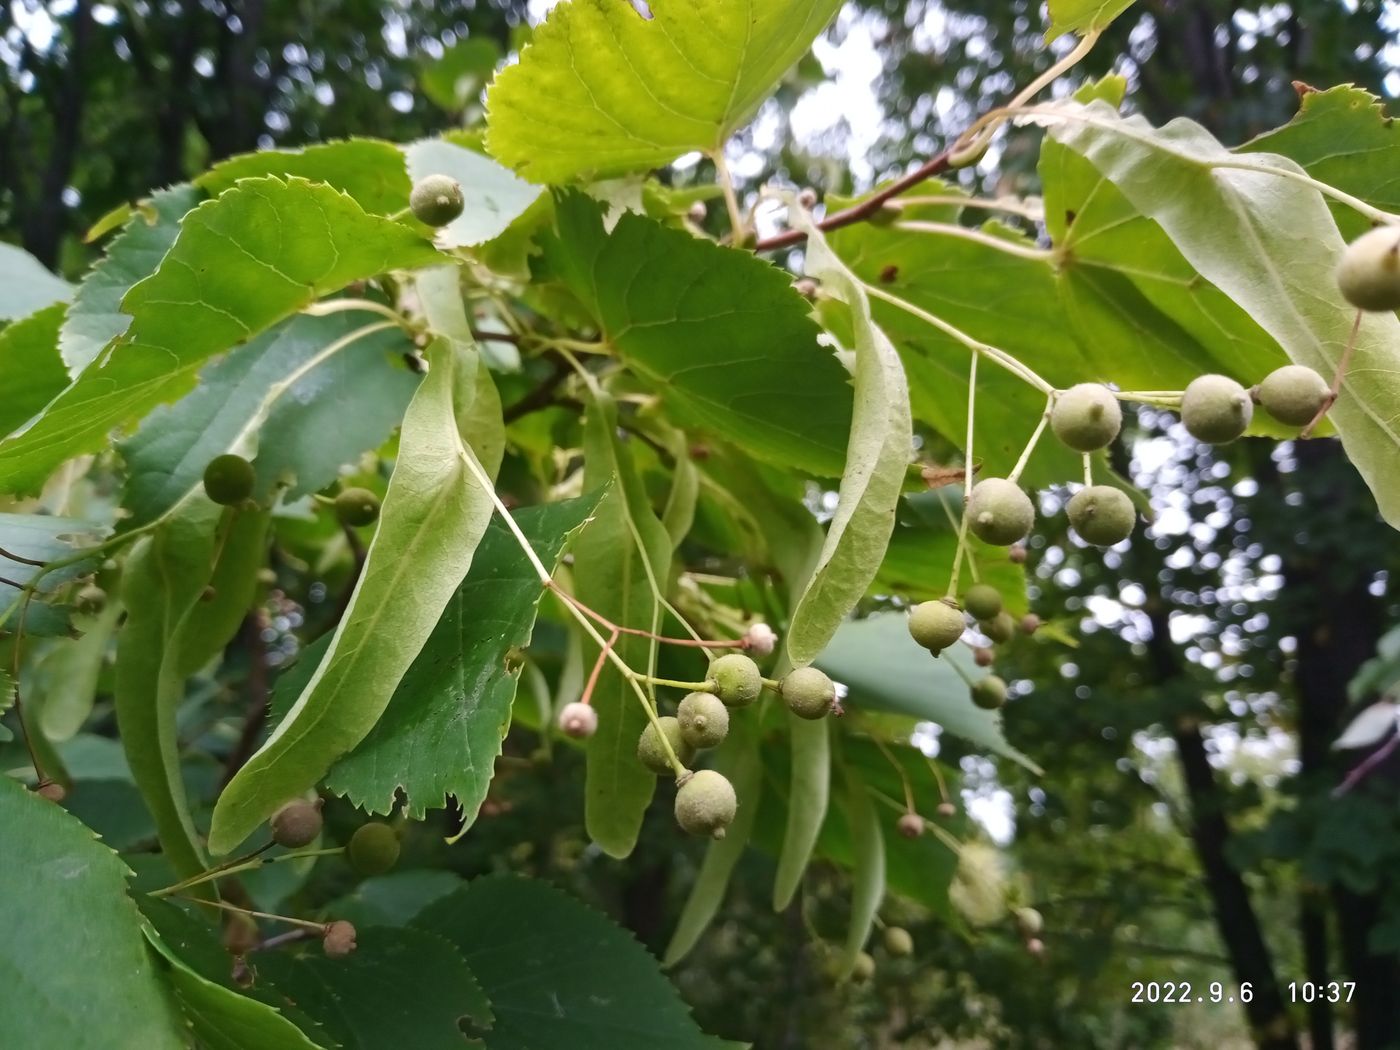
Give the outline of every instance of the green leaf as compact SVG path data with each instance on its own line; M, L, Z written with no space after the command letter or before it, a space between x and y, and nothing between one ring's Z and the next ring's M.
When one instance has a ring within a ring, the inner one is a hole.
M93 569L91 561L77 557L81 550L75 540L100 538L107 528L95 522L72 518L30 514L0 514L0 547L31 561L48 563L77 558L73 563L63 568L45 572L40 588L46 592ZM67 612L34 598L24 611L19 608L20 592L8 583L0 581L0 626L11 626L13 621L5 612L11 609L16 620L20 611L24 612L25 633L30 634L62 634L68 629ZM28 585L41 570L38 566L7 561L2 576L5 580L22 585Z
M459 113L473 101L488 81L502 55L496 42L490 38L472 36L466 39L461 39L445 50L440 58L425 60L420 68L418 79L420 88L429 99L450 113Z
M469 571L370 734L331 770L325 781L329 789L371 813L389 813L399 801L409 819L422 819L428 808L442 808L453 795L469 827L484 801L510 720L521 665L509 653L529 644L543 585L508 528L493 522L483 538ZM525 509L514 517L544 565L553 566L571 534L584 525L603 493L596 492L586 497Z
M1268 154L1233 155L1200 126L1182 119L1156 130L1139 117L1123 118L1104 104L1061 103L1042 108L1054 138L1087 158L1142 213L1160 224L1195 270L1243 308L1282 346L1292 360L1332 376L1357 312L1342 300L1333 275L1345 245L1320 192L1276 171L1301 174L1295 162ZM1400 528L1400 435L1393 406L1400 401L1400 322L1391 314L1366 314L1360 326L1353 360L1339 400L1329 413L1349 457L1369 484L1387 521ZM1248 251L1249 265L1241 265L1242 246Z
M598 179L663 165L689 151L717 151L750 117L840 8L839 0L773 0L757 6L728 0L658 0L650 5L651 18L643 18L626 0L574 0L556 5L522 53L519 63L500 71L488 94L488 147L493 155L531 180L549 183Z
M364 314L337 313L322 317L297 316L205 367L195 390L174 404L156 409L133 436L119 445L129 472L123 503L132 512L131 525L141 525L158 517L201 485L204 468L214 456L233 450L253 460L257 479L255 497L269 503L278 485L285 485L284 498L292 500L316 491L335 480L341 466L383 443L400 421L420 379L402 365L401 356L412 345L397 327L353 338L365 325Z
M429 373L411 403L403 425L398 456L383 505L379 525L345 615L338 624L325 656L290 712L259 751L232 779L215 805L209 848L219 855L233 849L286 800L312 787L340 757L352 750L374 726L468 570L491 513L491 501L468 468L465 458L472 455L458 426L459 415L467 412L476 387L479 360L475 352L440 342Z
M0 387L6 394L0 401L0 434L9 435L40 411L68 385L68 375L58 351L59 330L65 314L65 304L57 303L0 329Z
M854 879L847 933L838 964L840 974L847 977L852 971L857 957L867 942L886 888L885 853L883 835L873 801L858 772L850 765L842 765L845 783L844 809L851 832L854 851Z
M746 848L760 804L764 769L760 754L757 716L736 719L728 737L716 755L713 767L729 778L740 801L736 816L723 838L710 841L706 847L705 856L665 952L663 966L670 968L683 959L695 946L718 912L734 869Z
M616 624L655 631L659 616L652 580L660 587L668 578L673 549L669 536L651 508L628 447L617 439L617 409L611 397L599 390L589 406L585 423L585 491L611 486L599 504L593 521L574 544L576 597L588 607ZM585 825L590 838L607 854L620 858L630 855L658 778L636 759L637 740L648 721L640 701L616 667L605 663L591 700L598 715L598 731L588 739L585 793ZM648 667L649 639L625 634L613 649L632 668Z
M855 406L846 458L847 467L840 484L838 500L816 568L794 606L785 645L787 656L798 667L810 664L865 593L879 569L892 531L901 489L913 452L909 394L902 364L891 342L872 319L868 298L858 278L834 255L810 217L803 212L797 221L808 234L806 269L829 293L850 309L855 341Z
M791 752L791 769L788 816L773 889L773 906L775 911L782 911L791 903L800 885L826 816L829 800L831 769L830 729L825 720L815 721L803 720L788 711L787 719Z
M0 242L0 321L10 321L25 317L54 303L69 301L73 293L72 286L54 275L33 256L16 246Z
M680 1050L715 1046L695 1025L674 987L660 973L654 959L627 933L604 916L542 882L511 877L480 878L426 908L414 924L451 939L480 980L495 1013L495 1024L483 1036L487 1050L567 1047L571 1050Z
M154 272L178 237L181 218L199 203L202 194L192 186L182 185L158 191L131 213L123 231L107 245L106 253L82 281L64 320L59 342L63 361L74 374L81 372L116 338L124 334L132 320L121 308L122 300L132 286Z
M107 1050L116 1046L158 1050L177 1050L185 1045L179 1020L165 997L142 937L140 915L126 893L127 866L77 820L7 777L0 777L0 824L5 830L5 861L0 866L0 924L6 932L0 943L0 982L7 990L3 1024L6 1043L18 1047L61 1047L65 1050ZM100 971L74 962L80 958L100 962Z
M945 596L957 547L958 516L962 505L962 486L947 486L936 490L907 496L901 503L897 523L871 592L899 594L911 602L940 599ZM985 544L969 535L966 543L978 570L978 579L997 588L1008 611L1017 616L1029 611L1024 568L1009 560L1008 549ZM972 584L964 565L963 586Z
M295 958L285 953L266 953L258 959L259 974L269 980L273 991L316 1020L343 1050L376 1050L397 1046L423 1050L461 1050L465 1044L459 1022L465 1020L482 1029L491 1025L492 1007L471 969L441 930L402 927L370 927L357 930L357 950L343 959L330 959L312 951Z
M328 913L358 926L407 926L426 906L458 889L463 883L463 878L454 872L440 869L416 869L393 872L360 880L349 894L336 900L326 908Z
M986 673L976 668L966 647L954 646L935 659L910 639L904 613L884 613L844 624L818 659L817 665L852 691L847 707L889 711L934 722L978 747L1015 760L1038 775L1040 767L1007 743L1001 731L1001 713L983 710L972 703L968 686L948 662L954 660L974 679Z
M55 742L65 741L76 735L92 712L98 687L98 679L103 667L113 633L123 612L121 602L110 596L105 607L94 617L75 621L75 625L82 632L79 637L59 640L54 649L45 654L37 670L35 686L31 687L28 699L33 718L48 739Z
M540 197L542 188L527 183L488 157L443 139L420 140L403 148L409 174L415 182L428 175L438 174L447 175L457 180L463 190L464 206L462 214L437 232L438 242L444 246L455 247L479 245L500 235Z
M1048 0L1050 24L1046 34L1046 43L1050 42L1067 33L1085 34L1104 29L1132 5L1133 0Z
M127 333L50 405L26 432L0 443L0 489L15 492L34 491L55 467L71 456L100 448L111 428L137 420L159 404L177 398L191 388L196 370L209 358L251 338L325 294L387 270L421 267L440 258L434 249L402 224L365 214L353 200L328 187L294 179L247 179L185 216L178 239L155 274L130 289L121 306L134 319Z
M851 417L849 377L830 351L817 343L819 329L807 315L808 304L791 286L791 276L747 253L727 249L638 215L624 214L607 234L598 205L581 194L571 192L557 198L558 235L546 249L572 291L585 303L624 362L653 383L684 423L720 436L762 459L826 477L840 474Z
M262 150L232 157L217 164L195 180L198 186L215 197L232 188L241 180L275 176L285 179L296 178L327 185L353 198L364 211L372 215L391 215L407 207L411 185L400 148L392 143L376 139L354 138L287 150Z

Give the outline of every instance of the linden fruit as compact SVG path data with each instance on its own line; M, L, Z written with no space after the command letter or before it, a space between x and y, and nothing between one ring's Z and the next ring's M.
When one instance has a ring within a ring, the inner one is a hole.
M252 463L240 456L230 453L217 456L209 462L204 471L203 484L207 495L215 503L226 506L238 505L251 497L255 486L255 475Z
M675 799L675 815L678 823L687 833L723 839L727 827L733 822L737 809L737 801L733 786L726 777L716 771L705 769L691 774L681 782Z
M1352 305L1364 311L1388 312L1400 309L1400 229L1389 225L1373 229L1355 240L1345 249L1337 271L1337 282L1343 297Z
M988 710L995 710L1003 705L1007 697L1007 686L1003 679L995 675L989 675L977 681L972 687L971 694L974 702L978 707Z
M1301 427L1310 423L1322 413L1332 395L1327 382L1317 371L1305 366L1288 365L1271 372L1255 389L1255 399L1273 418L1284 424Z
M898 818L896 827L899 834L908 839L917 838L922 835L925 827L924 819L916 813L908 812Z
M865 983L872 979L875 973L876 967L875 961L869 953L862 951L856 957L851 973L851 979L857 983Z
M1015 622L1009 612L1003 611L993 619L979 623L980 630L994 643L1002 644L1011 640L1015 630Z
M1242 435L1250 423L1253 412L1253 403L1247 391L1239 383L1223 375L1210 374L1199 377L1191 382L1184 392L1181 407L1181 419L1189 433L1200 441L1211 444L1225 444L1233 441Z
M274 813L269 822L273 840L279 845L291 849L303 848L313 842L320 834L323 823L319 803L298 799L286 803Z
M988 478L976 484L971 492L965 512L970 515L969 526L974 535L986 543L998 546L1010 546L1022 540L1029 532L1035 520L1034 507L1028 495L1016 483L1000 478Z
M992 650L984 647L977 647L973 653L974 661L977 666L985 668L991 666L994 661L995 656Z
M366 526L375 522L379 516L380 508L380 499L374 492L363 488L349 488L339 492L334 501L334 507L338 520L344 525L354 527Z
M832 709L836 699L835 687L830 678L820 670L810 666L793 670L781 681L780 694L791 712L800 717L809 720L818 720L826 716Z
M693 756L693 748L686 742L679 719L672 716L664 716L645 726L638 740L637 757L649 770L659 775L673 771L667 751L662 742L661 733L665 736L677 758L684 766Z
M337 920L325 925L323 936L323 950L328 957L337 958L348 956L356 949L356 929L349 921Z
M884 929L883 940L886 951L892 956L899 957L906 957L912 955L914 948L914 943L912 937L908 931L901 927L891 926Z
M706 679L714 688L714 692L727 707L741 707L752 703L759 698L762 687L762 676L756 663L749 657L743 654L733 653L718 658L711 665Z
M1131 536L1136 522L1136 511L1130 498L1120 490L1111 486L1097 485L1083 488L1072 497L1067 507L1070 523L1076 534L1087 543L1102 547L1112 546Z
M942 599L920 603L911 609L908 624L910 634L919 645L936 654L948 648L960 639L965 629L963 613L951 599Z
M396 865L400 852L400 843L396 832L389 825L379 822L371 822L363 825L354 832L346 846L346 857L352 868L363 877L384 874Z
M969 615L978 620L992 619L1002 611L1003 601L1001 594L996 588L984 583L978 583L969 588L964 597L963 605Z
M729 710L715 695L701 692L693 692L684 697L678 707L677 718L684 742L696 749L712 748L722 742L727 735L729 724Z
M410 209L418 220L432 227L445 226L462 214L464 207L464 196L460 184L449 176L437 174L427 176L415 183L410 193Z
M564 735L576 739L585 739L594 735L598 726L598 718L596 712L590 704L574 702L564 706L560 711L557 724Z
M1051 415L1051 426L1057 437L1071 449L1081 452L1091 452L1107 447L1117 436L1122 426L1122 412L1117 398L1106 386L1093 383L1082 383L1061 392L1056 399Z

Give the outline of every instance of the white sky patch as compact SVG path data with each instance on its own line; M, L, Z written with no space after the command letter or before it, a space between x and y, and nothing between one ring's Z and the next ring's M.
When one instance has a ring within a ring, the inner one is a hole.
M812 50L830 79L802 96L793 108L790 118L793 135L800 142L812 142L839 130L844 131L849 159L857 182L868 182L875 173L865 158L878 142L882 121L882 111L877 99L875 85L883 69L882 58L875 44L871 23L864 19L852 19L843 14L841 23L845 31L841 44L835 44L824 35L817 39Z

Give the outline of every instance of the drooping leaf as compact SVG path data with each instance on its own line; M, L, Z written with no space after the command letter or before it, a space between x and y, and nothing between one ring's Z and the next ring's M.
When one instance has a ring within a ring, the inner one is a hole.
M362 573L323 660L291 710L266 743L232 779L217 802L210 833L210 849L219 855L234 848L285 800L313 786L339 758L356 746L372 729L469 568L491 512L490 499L466 464L471 453L459 428L459 417L469 412L479 361L475 352L444 341L435 354L428 377L419 388L405 417L396 464Z
M365 138L352 138L312 145L301 149L265 150L234 156L215 165L196 179L196 184L211 196L216 196L235 186L239 180L272 176L284 178L294 177L317 183L323 183L352 197L365 212L374 215L391 215L407 207L411 185L400 147L387 141Z
M399 422L420 379L402 365L400 355L412 346L397 328L381 329L353 339L366 325L364 314L338 313L322 317L296 316L204 368L198 388L174 404L156 409L133 436L120 445L129 472L123 503L132 513L132 526L152 521L200 485L204 468L214 456L232 450L253 459L257 480L255 495L266 502L280 483L287 486L283 497L290 500L318 490L334 480L340 467L366 450L380 445Z
M803 212L798 223L808 233L806 270L850 310L855 344L855 407L838 500L817 567L795 603L784 648L794 667L811 663L866 591L880 567L893 527L901 489L913 452L909 392L902 365L893 345L872 319L869 301L859 280L829 248L815 224Z
M1045 37L1048 43L1067 33L1085 34L1104 29L1132 5L1133 0L1049 0L1048 5L1050 24Z
M464 202L463 213L437 232L439 243L453 247L478 245L497 237L541 195L541 188L527 183L488 157L447 140L439 138L419 141L403 147L409 174L415 182L428 175L441 174L454 178L462 187Z
M68 375L58 351L59 329L65 314L65 304L56 303L0 329L0 389L5 392L0 402L0 434L9 435L36 414L68 385Z
M853 691L847 706L889 711L930 721L984 749L1014 760L1039 774L1036 764L1008 744L1002 734L1000 713L983 710L972 703L967 685L947 661L957 660L972 679L987 673L975 667L966 647L954 646L935 659L911 640L903 613L884 613L844 624L818 659L817 665Z
M721 436L754 455L786 467L830 477L840 473L851 416L849 377L828 349L817 344L818 328L807 315L807 303L791 286L791 277L748 253L729 250L638 215L624 214L610 233L605 233L599 205L579 193L568 193L556 199L558 234L547 250L572 291L588 307L624 362L651 382L685 424Z
M496 1018L483 1037L487 1050L568 1047L572 1050L680 1050L715 1046L699 1031L672 985L661 974L654 959L627 933L600 914L542 882L511 877L480 878L426 908L414 925L451 939L478 977Z
M1198 124L1179 119L1158 130L1139 117L1122 118L1106 104L1058 103L1037 108L1055 139L1084 156L1117 187L1138 211L1159 223L1193 267L1242 308L1283 347L1291 359L1331 377L1347 342L1356 311L1345 303L1335 285L1334 272L1345 245L1321 192L1277 171L1301 175L1301 169L1289 159L1268 154L1232 154ZM1349 376L1330 414L1350 458L1369 485L1387 522L1400 527L1400 429L1393 408L1400 398L1400 320L1389 314L1366 314L1361 322ZM1240 265L1241 245L1249 247L1249 266Z
M845 782L844 809L852 837L854 856L854 880L846 939L839 957L839 971L844 977L850 974L869 937L877 912L884 897L886 882L883 834L872 798L858 772L852 766L846 765L841 768Z
M121 308L134 319L129 329L104 357L85 370L22 435L0 442L0 491L33 491L55 467L71 456L99 447L111 428L139 419L160 403L174 399L190 389L196 371L209 358L255 336L319 297L347 284L388 270L421 267L439 258L434 249L404 225L364 213L353 200L324 185L270 178L245 180L215 200L207 201L184 218L179 236L155 274L130 289Z
M442 808L453 795L469 827L486 795L510 720L519 674L519 663L508 658L513 649L528 646L543 585L510 531L502 524L492 523L483 538L468 573L370 734L331 770L326 787L371 813L389 813L399 801L410 819L422 819L428 808ZM521 511L514 517L542 562L549 567L559 558L570 535L584 524L603 494L597 491L589 496Z
M72 286L53 274L35 258L23 249L7 243L0 243L0 321L10 321L25 317L57 302L68 302L73 293Z
M1370 747L1380 742L1384 737L1400 728L1396 713L1400 710L1395 702L1383 700L1364 709L1350 722L1331 745L1333 749L1342 750Z
M0 981L6 989L3 1028L5 1042L18 1047L62 1047L74 1050L104 1050L116 1046L174 1050L184 1046L179 1020L165 997L142 936L140 915L126 893L127 870L121 859L72 816L7 777L0 777L0 824L5 830L5 860L0 866L0 921L6 933L0 941ZM95 980L92 968L74 964L79 957L101 961L101 980Z
M97 615L74 622L81 632L80 637L60 640L54 649L45 655L37 670L37 688L31 688L29 699L35 719L45 736L56 743L73 737L87 720L95 703L99 675L102 669L113 633L123 612L121 604L114 596L109 596L107 603Z
M756 6L719 0L655 0L646 19L625 0L570 0L555 7L522 53L520 62L501 71L489 91L487 144L492 154L527 178L546 183L599 179L657 167L693 150L714 151L745 123L786 72L801 58L840 7L838 0L776 0Z
M202 194L192 186L182 185L156 192L132 212L123 231L108 244L105 256L91 269L78 288L62 326L59 343L63 362L75 376L96 359L112 340L126 332L132 318L121 309L122 300L133 285L154 273L169 249L176 241L182 217L199 203Z
M788 816L773 889L773 906L775 911L782 911L791 903L800 885L825 818L829 801L831 770L830 729L825 720L813 721L801 719L788 711L787 716L791 753L792 770L789 794Z

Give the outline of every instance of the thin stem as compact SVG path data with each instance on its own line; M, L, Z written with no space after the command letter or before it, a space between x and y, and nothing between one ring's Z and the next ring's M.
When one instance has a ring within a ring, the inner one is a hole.
M1047 405L1034 431L1022 452L1020 457L1008 476L1008 480L1014 483L1018 481L1050 420L1054 402L1053 394L1047 400Z
M965 457L965 475L963 489L963 510L959 524L957 544L946 597L954 599L957 595L963 556L967 543L968 521L968 507L972 478L974 474L973 462L977 376L980 354L974 353L971 358L969 371Z
M689 682L664 678L649 674L637 676L642 680L652 685L674 688L690 692L714 692L715 686L707 680L699 682Z
M1050 259L1056 255L1054 251L1021 244L987 234L979 230L954 224L919 221L903 221L893 224L894 229L907 232L931 234L965 239L1014 256L1039 261Z
M602 670L607 661L607 653L611 651L619 637L619 632L614 630L601 649L588 678L580 698L580 702L591 705L591 698Z
M924 827L934 834L944 846L956 855L960 855L962 850L962 843L934 822L924 819ZM869 794L895 811L905 812L903 805L897 800L874 788L868 788Z
M961 528L961 519L954 516L943 488L934 491L937 493L940 505L944 512L951 530L956 534ZM973 555L969 544L963 548L962 554L965 564L974 583L980 582L980 578L976 560Z
M731 174L727 166L722 145L710 155L716 169L716 177L722 189L731 225L731 242L737 245L743 243L746 232L746 225L736 195Z
M180 898L180 899L234 913L281 922L323 935L327 924L314 922L276 914L242 908L222 901L206 900L194 898Z
M220 876L232 869L243 865L258 858L276 844L270 841L249 853L220 863L202 872L159 890L151 891L150 896L163 897Z
M1083 458L1084 483L1087 488L1093 485L1092 474L1092 470L1093 462L1091 454L1085 453Z
M101 543L76 551L72 554L48 563L32 576L21 592L0 615L0 624L7 623L21 605L27 604L28 596L36 592L39 581L47 574L87 560L99 554L120 546L156 528L165 520L164 516L146 524L109 538Z
M1400 744L1400 731L1388 741L1359 764L1348 774L1341 784L1332 791L1332 798L1338 798L1349 792L1374 769L1383 763Z
M31 559L27 557L11 552L0 546L0 557L22 564L26 565L42 567L45 563L41 560Z
M1314 417L1300 433L1300 438L1305 439L1309 438L1314 430L1334 404L1339 396L1344 379L1356 346L1359 330L1363 317L1363 311L1358 308L1348 340L1338 364L1328 395Z
M900 209L928 206L954 206L984 210L1001 211L1032 221L1037 222L1043 219L1043 208L1037 208L1029 202L1018 198L1004 198L998 199L971 197L962 197L954 195L921 195L893 199L888 202L888 206Z
M930 757L926 754L924 754L925 759L936 780L940 794L940 798L944 802L950 801L945 779L938 764Z
M876 737L870 737L886 759L894 768L901 782L906 803L907 813L917 814L917 808L914 797L911 783L903 766L895 757L884 742Z
M976 685L974 681L963 667L955 660L949 660L950 664L958 675L970 688Z
M316 302L305 308L302 313L313 316L326 316L341 312L358 311L378 314L390 320L394 326L412 330L412 326L408 319L387 305L372 300L361 298L344 298Z

